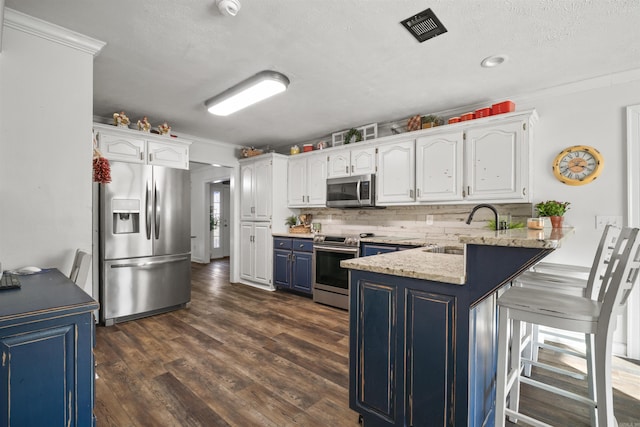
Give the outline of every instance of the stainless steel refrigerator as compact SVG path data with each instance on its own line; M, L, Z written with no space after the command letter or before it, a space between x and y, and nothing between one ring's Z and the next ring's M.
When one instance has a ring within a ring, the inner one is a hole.
M181 307L190 301L191 287L190 246L190 179L188 170L112 161L111 166L112 183L100 185L100 237L101 241L100 296L100 320L105 325L170 310Z

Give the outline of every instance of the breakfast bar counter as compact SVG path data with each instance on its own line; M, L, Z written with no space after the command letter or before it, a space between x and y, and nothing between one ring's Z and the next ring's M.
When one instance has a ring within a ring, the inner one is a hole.
M494 420L497 329L496 299L498 291L521 273L561 246L562 241L575 232L572 228L532 230L525 229L498 231L472 230L467 234L458 236L459 244L464 247L462 255L430 252L430 248L424 247L343 261L341 265L350 271L350 407L362 416L365 427L415 425L466 426L492 425Z

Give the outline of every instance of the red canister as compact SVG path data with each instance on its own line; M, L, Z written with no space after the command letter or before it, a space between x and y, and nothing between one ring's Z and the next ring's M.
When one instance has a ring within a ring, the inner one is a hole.
M499 114L511 112L515 111L515 105L516 104L511 101L508 100L495 104L492 105L492 111L494 115Z
M460 122L460 117L453 117L448 119L448 124L451 124Z
M475 113L471 112L467 112L469 113L462 114L460 117L460 120L463 121L471 120L475 119Z
M489 107L485 107L487 108L482 108L475 111L475 118L480 118L490 116L492 113L492 109Z
M304 144L303 147L303 152L306 152L313 151L313 144Z

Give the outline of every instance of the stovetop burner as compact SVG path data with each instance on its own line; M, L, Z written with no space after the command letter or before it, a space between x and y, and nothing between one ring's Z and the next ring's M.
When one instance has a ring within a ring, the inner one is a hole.
M341 235L328 235L316 234L313 240L314 244L318 244L336 246L359 246L360 242L360 237L357 235L339 236Z

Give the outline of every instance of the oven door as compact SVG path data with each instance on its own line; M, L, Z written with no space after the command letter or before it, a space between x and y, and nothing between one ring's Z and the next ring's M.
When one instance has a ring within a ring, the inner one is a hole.
M340 267L340 261L355 258L359 256L359 247L342 247L319 245L314 245L313 254L313 282L314 290L326 291L349 296L349 280L348 269Z

